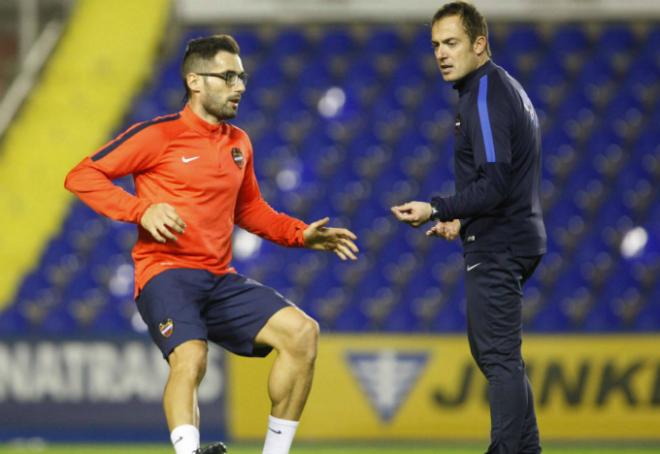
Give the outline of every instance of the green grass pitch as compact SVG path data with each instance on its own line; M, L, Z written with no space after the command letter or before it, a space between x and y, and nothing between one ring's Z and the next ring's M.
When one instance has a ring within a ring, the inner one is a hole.
M484 452L486 446L479 444L438 444L424 443L416 444L395 442L391 443L316 444L304 443L294 445L291 454L443 454L480 454ZM0 454L115 454L172 454L174 450L168 445L143 445L139 444L129 445L112 444L98 445L44 445L22 446L21 445L0 445ZM614 444L613 443L588 445L550 444L544 446L544 454L648 454L660 452L660 444L646 445ZM229 454L261 454L261 444L231 443L229 447Z

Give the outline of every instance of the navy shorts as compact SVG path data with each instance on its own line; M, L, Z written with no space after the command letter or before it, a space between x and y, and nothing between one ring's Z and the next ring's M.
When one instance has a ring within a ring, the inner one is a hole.
M263 357L269 354L272 348L268 346L256 346L254 342L256 335L273 315L281 309L295 305L274 290L239 274L215 275L205 270L195 269L169 269L155 276L145 285L137 299L137 307L148 328L152 338L166 359L176 346L190 340L201 339L213 342L238 355Z

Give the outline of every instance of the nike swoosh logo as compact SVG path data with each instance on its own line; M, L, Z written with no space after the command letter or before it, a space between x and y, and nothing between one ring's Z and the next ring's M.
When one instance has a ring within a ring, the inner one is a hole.
M473 265L468 265L467 268L467 272L469 272L481 265L481 262L480 262Z
M268 427L268 429L272 432L276 434L282 434L282 430L276 430L272 428Z
M181 159L182 162L184 163L188 163L193 161L200 158L199 157L199 156L186 157L182 156Z
M172 444L175 445L182 441L183 440L183 436L181 436Z

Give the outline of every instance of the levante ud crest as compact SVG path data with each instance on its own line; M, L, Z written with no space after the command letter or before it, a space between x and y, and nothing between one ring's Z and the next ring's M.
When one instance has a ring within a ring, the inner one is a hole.
M235 147L231 150L232 157L237 166L241 169L243 168L244 164L244 157L242 152L239 148Z
M168 338L172 335L174 326L172 319L167 319L164 323L160 323L159 326L159 330L162 335L167 338Z

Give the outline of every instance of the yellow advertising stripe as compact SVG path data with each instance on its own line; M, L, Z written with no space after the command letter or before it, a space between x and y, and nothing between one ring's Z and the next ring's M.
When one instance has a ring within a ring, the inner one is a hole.
M170 0L79 0L76 5L66 29L38 84L7 133L0 150L0 216L3 220L3 233L0 237L0 256L2 271L0 275L0 309L10 301L22 276L36 265L44 245L58 231L72 197L62 188L66 172L81 159L106 141L109 135L119 124L133 97L150 74L153 60L165 28L170 6Z
M406 440L432 440L487 439L490 426L485 380L473 363L465 336L324 336L321 342L314 384L297 436L302 439L355 440L395 439ZM660 334L652 335L576 336L528 336L522 346L535 396L535 402L542 438L546 440L660 440ZM264 361L230 356L228 367L228 420L230 436L240 439L257 439L263 437L265 416L269 410L266 382L272 358Z

